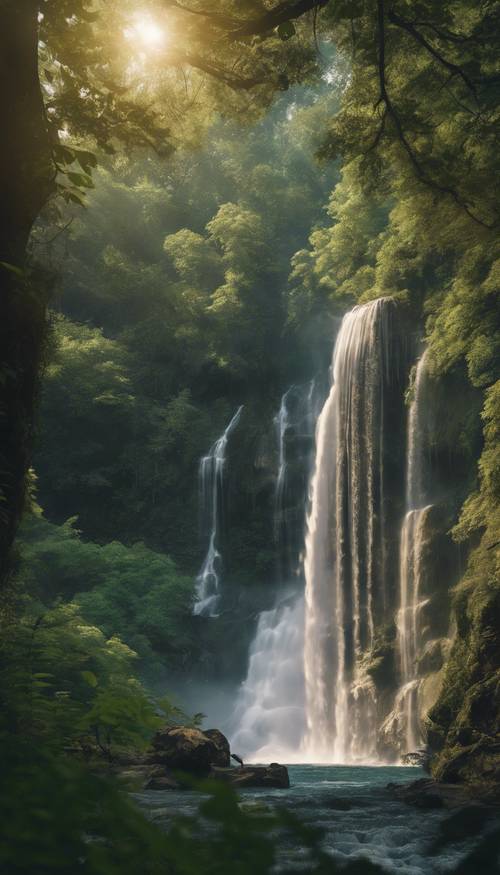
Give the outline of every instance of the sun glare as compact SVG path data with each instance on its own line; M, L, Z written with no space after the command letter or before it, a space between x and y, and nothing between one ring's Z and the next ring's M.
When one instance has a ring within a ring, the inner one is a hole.
M148 15L137 15L133 24L124 31L125 37L129 40L136 42L145 48L154 49L162 48L165 44L167 40L167 35L165 30L161 27Z

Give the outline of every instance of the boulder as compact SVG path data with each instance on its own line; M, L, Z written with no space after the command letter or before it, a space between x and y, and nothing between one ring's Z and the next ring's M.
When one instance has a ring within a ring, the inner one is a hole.
M153 775L146 783L144 787L145 790L171 790L182 789L182 786L173 776L165 774L163 775Z
M230 765L229 742L218 730L209 730L205 732L199 729L183 726L166 726L156 732L152 742L152 749L147 758L148 763L159 764L169 769L182 771L199 776L207 776L213 766L225 768Z
M216 766L212 768L209 777L224 782L229 783L237 788L253 787L287 789L290 785L288 771L286 767L277 763L273 763L268 766L245 766L238 768L221 768Z

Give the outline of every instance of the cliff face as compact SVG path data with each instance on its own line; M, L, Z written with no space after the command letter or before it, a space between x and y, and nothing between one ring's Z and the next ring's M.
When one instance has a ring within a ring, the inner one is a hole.
M465 782L479 785L486 791L499 793L500 785L500 598L499 551L486 543L481 543L471 556L465 577L456 589L453 610L456 626L456 633L448 660L445 665L442 689L437 701L428 714L427 726L428 740L432 751L431 772L436 779L450 783Z
M448 782L464 782L475 785L484 793L500 796L500 381L486 389L481 417L484 425L484 444L479 450L471 453L469 467L472 472L478 471L477 482L468 485L468 495L453 533L456 539L472 546L465 572L459 584L452 591L452 617L454 632L452 647L442 673L442 685L435 704L430 708L427 718L428 741L432 752L431 771L436 779Z

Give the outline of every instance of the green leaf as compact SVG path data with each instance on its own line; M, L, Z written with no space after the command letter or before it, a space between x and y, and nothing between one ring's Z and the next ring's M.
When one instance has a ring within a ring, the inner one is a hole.
M284 22L277 27L277 32L281 40L285 41L288 40L295 35L296 31L294 24L290 21Z
M0 266L4 267L7 270L15 274L20 277L25 277L25 271L19 267L15 265L8 262L0 261Z
M57 161L63 164L70 164L74 162L75 158L75 151L59 143L54 145L53 150L54 156Z
M93 152L82 150L74 150L75 158L78 162L84 171L88 173L90 168L95 168L98 162L97 157Z
M69 201L73 202L81 206L85 206L85 200L75 192L67 190L64 195L65 199Z
M87 188L92 186L92 180L87 176L83 174L73 172L69 172L66 174L68 178L75 186Z
M90 686L94 688L98 686L98 680L96 676L92 671L85 670L81 671L81 675L84 681Z

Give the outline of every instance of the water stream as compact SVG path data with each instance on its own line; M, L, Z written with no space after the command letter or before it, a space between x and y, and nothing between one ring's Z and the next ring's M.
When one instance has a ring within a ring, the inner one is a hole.
M426 369L426 350L417 363L413 388L413 396L409 410L408 420L406 487L406 511L401 530L400 551L400 603L397 618L397 644L401 683L397 694L393 716L393 733L401 738L405 751L413 751L422 746L423 742L418 711L418 692L419 688L418 659L420 648L420 611L424 603L421 596L421 587L423 568L422 554L424 542L426 518L431 505L426 504L425 477L425 457L424 450L426 411L425 407Z
M226 453L229 437L238 424L243 407L240 405L221 436L214 443L206 456L201 458L199 466L199 488L202 532L208 533L208 550L196 580L195 603L193 611L195 615L216 617L220 596L221 555L219 548L218 539L220 532L220 523Z
M387 386L390 382L389 361L390 328L393 303L390 299L379 299L366 305L356 307L344 317L333 353L331 390L318 420L316 435L316 458L310 493L311 507L307 522L305 561L306 590L304 666L305 670L307 732L304 742L305 761L345 763L377 760L377 708L376 689L363 664L363 656L373 642L376 612L382 619L387 608L385 561L385 539L384 406Z

